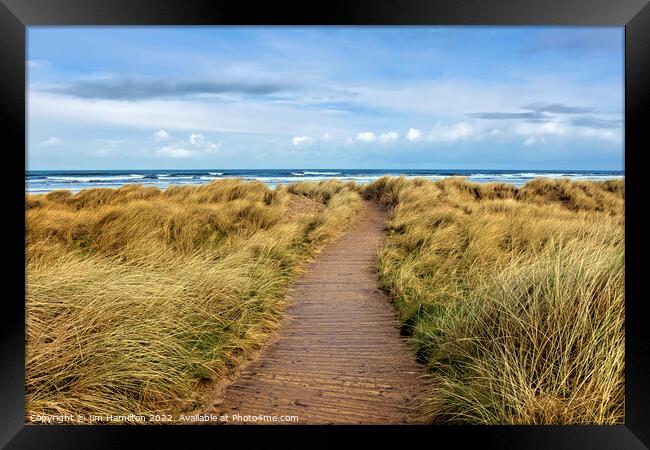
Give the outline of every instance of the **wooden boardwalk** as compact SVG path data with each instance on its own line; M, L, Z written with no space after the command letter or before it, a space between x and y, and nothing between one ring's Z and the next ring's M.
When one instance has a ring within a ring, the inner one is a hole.
M419 397L425 386L421 377L425 373L423 367L415 362L412 351L399 333L396 315L388 299L377 287L377 276L373 266L376 260L377 250L384 235L385 213L376 205L368 203L356 227L325 248L309 266L292 288L292 302L287 310L287 317L276 339L268 345L259 358L243 369L239 378L226 389L222 399L215 404L212 412L221 414L297 416L299 424L349 423L372 424L397 424L418 422Z

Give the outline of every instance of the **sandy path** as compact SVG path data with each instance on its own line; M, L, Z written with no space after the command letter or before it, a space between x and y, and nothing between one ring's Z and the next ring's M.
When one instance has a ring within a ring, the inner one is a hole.
M396 315L386 296L377 289L377 275L372 267L376 260L377 249L384 235L385 213L376 205L367 202L367 209L362 215L357 226L326 247L292 287L293 301L287 310L287 317L276 339L268 345L259 358L244 369L238 379L226 389L222 400L215 404L212 412L221 414L260 415L297 415L300 423L379 423L392 424L415 422L418 414L418 396L425 385L420 377L425 369L414 361L413 353L399 333Z

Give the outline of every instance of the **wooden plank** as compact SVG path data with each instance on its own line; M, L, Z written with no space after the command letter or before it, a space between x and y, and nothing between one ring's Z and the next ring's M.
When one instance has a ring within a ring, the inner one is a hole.
M399 325L394 311L388 299L378 288L374 268L377 251L384 236L385 213L377 204L368 203L357 226L324 249L308 267L290 290L292 301L287 310L287 317L275 341L264 350L259 359L245 368L238 379L226 389L223 396L208 412L273 415L298 415L302 424L347 423L417 423L425 387L425 369L414 360L413 353L407 341L399 335Z

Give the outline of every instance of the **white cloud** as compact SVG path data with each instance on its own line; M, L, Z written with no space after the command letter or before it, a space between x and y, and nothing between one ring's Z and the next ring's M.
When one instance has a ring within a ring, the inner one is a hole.
M539 128L539 132L543 134L556 135L565 135L569 130L570 126L564 123L556 122L549 122L541 124Z
M297 147L311 143L311 138L307 136L294 136L291 140L292 144Z
M527 146L532 146L538 144L544 143L545 142L545 138L543 137L539 138L537 137L529 137L522 143Z
M206 142L205 137L201 134L197 134L191 133L189 139L189 143L195 146L199 146L204 144Z
M154 150L155 154L162 157L177 158L177 159L184 158L198 157L204 154L215 153L225 143L222 141L215 143L207 140L203 134L191 133L187 141L178 143L171 145L165 145Z
M399 137L398 133L392 131L390 132L381 133L377 138L380 143L387 143L391 142L396 141Z
M53 136L45 140L40 143L40 146L45 147L54 147L62 145L64 143L63 139Z
M357 134L356 139L357 141L366 142L371 142L375 141L376 137L374 133L372 132L361 132Z
M154 133L153 136L155 142L160 142L164 141L169 140L171 136L165 130L161 129Z
M356 135L355 140L359 142L369 143L377 141L379 143L383 144L393 142L399 138L399 134L393 131L383 132L379 134L374 134L376 133L368 131L366 132L361 132Z
M207 139L205 137L203 134L199 134L191 133L188 142L193 146L199 150L204 152L211 153L215 152L221 147L224 142L223 141L214 143Z
M406 138L410 141L414 141L419 139L422 138L422 132L418 129L414 128L410 128L407 133Z

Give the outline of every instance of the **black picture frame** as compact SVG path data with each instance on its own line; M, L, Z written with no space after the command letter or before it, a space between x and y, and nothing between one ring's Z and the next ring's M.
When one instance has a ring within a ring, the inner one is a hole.
M603 426L438 426L374 427L370 430L347 427L347 431L370 431L370 437L381 440L393 435L398 439L425 439L430 445L441 445L446 441L460 446L472 442L482 447L507 448L647 448L650 444L650 407L648 331L643 285L642 205L643 153L649 149L645 123L649 117L650 81L650 7L647 0L406 0L399 2L388 0L343 0L298 4L274 2L159 0L0 0L0 124L5 138L4 153L8 178L3 186L12 199L5 223L8 227L5 243L8 287L4 294L1 334L0 445L10 448L123 448L125 439L146 438L149 444L183 442L187 447L190 439L203 438L220 445L229 434L252 431L250 427L186 426L133 427L119 426L26 425L24 403L25 320L24 301L25 280L23 247L19 237L24 231L24 189L25 149L26 106L25 101L26 27L41 25L560 25L625 27L625 160L626 212L626 388L625 425ZM281 430L275 427L254 427L254 432L269 436L281 433L285 436L276 442L283 447L303 446L296 432L320 432L320 445L337 437L328 427L290 426Z

